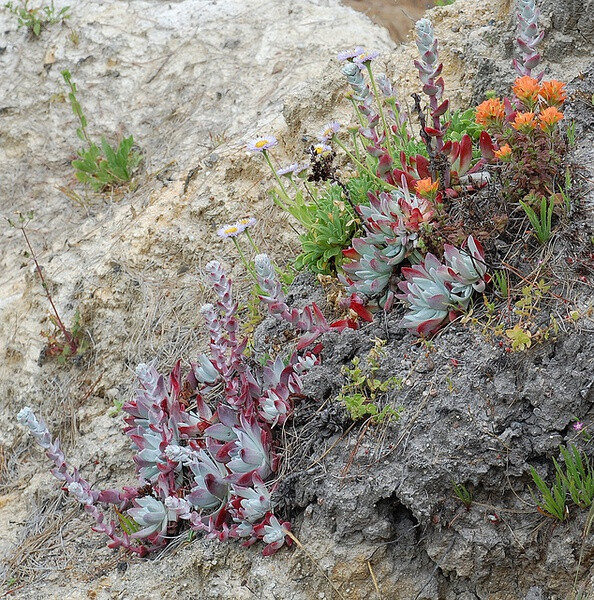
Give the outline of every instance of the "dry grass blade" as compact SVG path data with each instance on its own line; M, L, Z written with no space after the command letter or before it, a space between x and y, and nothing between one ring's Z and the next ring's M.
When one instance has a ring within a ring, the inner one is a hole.
M44 573L56 570L65 570L67 558L62 558L63 564L52 564L52 558L56 555L51 551L58 550L57 554L62 556L62 529L80 513L80 508L76 506L62 511L64 498L61 492L54 500L41 506L31 517L23 533L23 540L14 550L11 557L7 562L7 576L17 581L30 583L34 581Z

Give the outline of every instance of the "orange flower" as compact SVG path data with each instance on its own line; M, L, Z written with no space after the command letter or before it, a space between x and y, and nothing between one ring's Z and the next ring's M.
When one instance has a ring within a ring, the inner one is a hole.
M535 118L535 114L532 112L521 113L519 112L516 116L513 124L512 125L513 128L522 133L529 133L535 129L536 125Z
M504 144L500 149L495 151L494 153L497 158L503 161L507 161L511 159L511 155L512 151L511 147L507 144Z
M554 80L541 83L540 96L549 107L560 107L567 98L564 88L566 84L562 82Z
M499 98L494 98L485 101L478 106L476 110L476 115L475 119L477 123L486 127L495 124L502 124L505 116L505 111L503 102Z
M536 79L529 76L524 76L516 79L512 89L516 97L527 107L532 110L536 104L540 91L540 84Z
M426 198L433 199L437 192L439 186L439 182L433 182L431 178L429 177L416 181L415 187L415 191L421 196Z
M540 112L538 118L540 122L540 127L543 131L551 133L558 122L563 119L564 115L557 108L552 106Z

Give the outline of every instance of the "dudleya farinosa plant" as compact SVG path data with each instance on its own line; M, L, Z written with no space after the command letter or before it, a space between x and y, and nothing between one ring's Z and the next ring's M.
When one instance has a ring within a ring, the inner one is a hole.
M480 243L470 236L462 251L447 243L444 247L444 265L433 254L428 253L421 264L401 268L405 280L397 284L404 293L396 296L410 304L409 311L401 321L401 326L418 335L427 335L435 332L446 322L455 317L458 312L467 309L474 291L481 292L485 291L485 284L489 281L484 260L484 253Z
M246 340L238 338L237 304L233 299L231 282L217 261L207 264L207 272L218 298L216 305L208 304L201 309L210 334L210 353L200 355L183 381L179 361L167 379L150 365L140 364L137 369L139 387L133 399L123 405L125 433L131 440L139 479L137 486L97 491L66 461L58 440L53 440L45 424L27 406L18 414L18 421L29 429L54 464L52 472L64 485L64 489L84 506L85 511L96 520L94 530L109 536L111 548L123 547L142 556L165 545L173 538L188 528L219 540L238 539L248 546L261 539L266 545L262 553L269 555L291 541L290 524L276 519L271 495L275 485L270 482L279 464L272 438L273 427L284 424L292 409L292 396L301 392L303 374L319 361L312 351L294 352L287 358L268 359L261 369L245 359ZM264 301L276 317L287 321L303 334L298 346L303 349L330 327L315 304L300 310L288 307L273 267L265 255L259 255L255 262ZM114 506L116 519L108 519L106 505Z

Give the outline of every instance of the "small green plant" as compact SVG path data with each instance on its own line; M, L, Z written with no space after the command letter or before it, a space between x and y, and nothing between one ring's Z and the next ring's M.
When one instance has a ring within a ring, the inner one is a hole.
M505 330L506 336L511 342L511 347L512 351L524 351L532 345L532 335L529 329L523 327L518 322L513 328Z
M527 216L531 224L534 229L534 233L540 243L545 244L551 238L552 232L552 217L555 204L555 197L553 196L548 200L543 196L540 200L540 212L538 216L530 204L538 201L533 195L529 195L526 200L520 200L520 204Z
M452 482L454 495L463 503L467 511L469 510L472 504L473 500L472 494L465 485Z
M302 252L296 259L295 268L299 270L306 268L317 274L335 274L344 261L343 250L349 247L352 239L360 231L359 222L351 205L343 199L343 191L338 185L332 185L313 202L304 202L291 212L300 222L306 230L300 237Z
M540 512L546 516L562 521L568 517L569 513L566 502L567 496L567 488L563 479L557 469L554 483L550 489L543 479L531 465L530 470L534 482L538 488L541 495L540 499L536 497L534 493L532 493L534 499Z
M343 251L349 247L353 238L361 232L360 218L354 207L358 205L368 205L368 193L376 188L375 178L369 171L363 171L344 183L336 178L336 169L332 164L334 154L324 141L309 148L312 164L312 172L306 181L299 175L305 170L304 166L296 164L280 169L274 167L267 150L277 144L273 137L258 139L248 144L249 149L263 154L277 181L277 188L271 191L271 196L276 204L295 218L303 229L303 233L299 237L303 252L296 258L295 269L300 270L305 268L316 274L335 275L344 261ZM338 127L337 123L333 122L326 125L326 129L334 134ZM257 146L265 142L268 146Z
M555 466L558 473L565 485L573 502L581 508L586 509L593 505L594 497L594 470L592 464L586 457L582 457L582 455L576 446L572 445L571 447L567 448L560 447L559 449L565 464L565 473L555 460Z
M113 405L111 409L109 410L108 415L111 417L115 417L119 415L122 411L125 401L125 400L118 398L114 398L113 401Z
M100 192L106 189L120 186L130 182L134 172L142 160L141 154L134 149L133 135L123 139L115 150L102 136L100 146L91 140L87 131L87 120L76 97L77 89L76 84L72 81L70 71L64 70L62 75L70 90L68 94L72 109L80 124L76 131L78 137L86 146L78 151L79 159L72 161L76 177L80 182L90 185L94 191Z
M555 481L550 489L532 466L530 469L533 479L542 494L540 500L535 498L539 511L544 515L564 521L569 514L567 506L567 498L568 494L574 504L583 509L588 509L594 506L594 467L589 459L574 445L565 448L560 445L559 450L564 462L564 470L554 458L555 476Z
M381 411L378 403L387 392L393 389L401 389L403 379L393 376L383 381L376 376L380 368L379 359L383 354L382 348L385 344L385 340L376 340L376 344L370 351L366 360L366 364L362 365L358 356L351 361L352 368L344 366L341 372L346 376L347 380L336 399L344 403L353 421L367 417L371 417L375 423L380 423L387 419L399 418L399 411L386 404Z
M42 29L50 25L63 22L70 17L69 10L69 6L64 7L57 12L54 5L54 0L51 0L50 6L43 6L35 9L29 8L29 0L20 0L20 6L11 1L6 3L5 6L10 12L18 17L18 28L26 27L30 33L37 37L41 34Z
M450 124L447 131L445 139L460 142L464 134L468 134L474 141L478 141L484 128L476 122L476 113L475 109L471 108L463 111L459 110L454 110L445 114L445 118ZM481 153L474 149L474 158L479 158Z
M439 7L442 6L448 6L454 3L455 0L435 0L435 6Z

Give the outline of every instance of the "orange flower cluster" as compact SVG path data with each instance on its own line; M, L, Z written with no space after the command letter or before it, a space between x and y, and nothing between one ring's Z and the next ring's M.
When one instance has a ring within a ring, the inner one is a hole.
M532 112L528 112L524 113L517 113L514 121L511 126L518 131L522 133L529 133L536 128L535 114Z
M562 106L567 97L567 96L564 90L566 84L555 80L543 82L541 85L540 94L541 97L548 107L554 107L558 108Z
M495 156L499 159L503 161L507 161L511 159L512 150L511 148L508 144L504 144L499 150L494 151Z
M516 79L512 88L514 94L529 110L533 110L537 103L540 94L541 88L538 80L529 76L524 76Z
M566 84L556 80L546 81L541 84L534 78L527 76L517 78L512 89L515 95L529 110L533 110L539 101L539 99L548 107L561 107L567 96L564 90Z
M415 189L416 193L423 197L430 199L434 199L438 190L439 182L433 182L431 178L429 177L416 181Z
M476 115L475 119L477 123L486 127L503 124L505 113L504 104L499 98L494 98L485 101L478 106L476 110Z
M552 106L543 110L542 110L538 116L540 123L540 128L544 131L550 133L552 132L556 124L563 119L564 115L556 107Z

